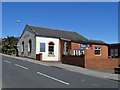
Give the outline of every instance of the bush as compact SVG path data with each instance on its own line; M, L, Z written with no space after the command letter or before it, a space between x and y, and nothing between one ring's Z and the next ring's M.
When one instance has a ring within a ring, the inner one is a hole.
M2 45L0 45L0 53L2 53Z
M16 49L14 47L5 45L2 47L2 53L8 54L11 55L16 53Z

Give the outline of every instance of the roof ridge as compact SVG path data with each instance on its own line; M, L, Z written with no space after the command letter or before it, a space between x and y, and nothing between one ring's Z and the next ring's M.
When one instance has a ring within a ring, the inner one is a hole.
M99 41L103 41L101 40L96 40L90 39L88 40Z
M29 25L27 24L29 26L38 28L49 29L57 31L60 30L58 31L68 32L77 33L74 31L62 30L61 29L53 28L44 27L38 26Z
M74 31L64 30L49 28L48 28L37 26L29 25L27 24L28 27L32 30L38 35L47 37L60 38L64 38L69 39L73 41L78 42L88 41L88 39L80 34Z

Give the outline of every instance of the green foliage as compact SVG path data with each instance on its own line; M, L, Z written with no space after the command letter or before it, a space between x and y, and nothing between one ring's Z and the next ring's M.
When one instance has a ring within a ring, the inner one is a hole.
M16 53L16 49L15 48L11 46L3 45L2 47L2 51L3 53L11 55Z
M18 38L13 37L15 36L7 36L6 40L5 38L5 43L6 43L11 46L13 46L17 45L18 39Z
M4 45L0 45L0 54L2 51L2 46Z
M0 46L0 49L2 52L3 53L11 55L16 53L16 48L15 48L17 44L18 40L18 38L16 38L13 36L7 36L7 38L5 38L5 40L3 44L3 45Z

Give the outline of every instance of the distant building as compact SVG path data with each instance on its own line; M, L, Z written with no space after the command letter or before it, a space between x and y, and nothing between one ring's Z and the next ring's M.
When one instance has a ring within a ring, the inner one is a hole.
M113 58L120 58L120 43L115 43L113 44L109 44L109 56L111 56Z

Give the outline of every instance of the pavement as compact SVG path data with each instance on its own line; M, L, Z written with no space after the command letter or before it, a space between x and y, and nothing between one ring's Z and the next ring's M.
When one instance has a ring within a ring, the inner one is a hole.
M65 64L63 64L60 62L44 62L31 59L22 57L18 57L4 54L1 55L5 56L17 59L22 60L28 61L29 62L38 64L46 66L51 66L52 67L59 68L74 72L86 75L93 76L95 77L108 79L115 80L119 81L120 79L118 78L120 78L119 74L115 74L107 72L104 71L104 72L93 70L80 67L76 66L69 65Z
M82 67L81 70L79 66L79 71L82 71L81 73L75 70L78 70L78 66L77 68L73 67L69 67L72 65L65 65L60 63L56 63L48 62L50 63L44 62L42 62L30 59L19 57L12 56L6 55L2 55L2 88L118 88L118 83L120 83L114 80L110 80L105 78L97 77L96 77L89 75L83 73L86 73ZM53 65L54 63L54 67ZM89 71L88 73L90 73ZM71 69L68 69L69 68Z

